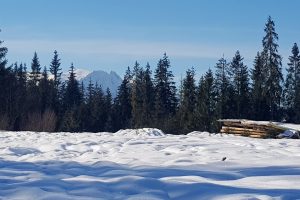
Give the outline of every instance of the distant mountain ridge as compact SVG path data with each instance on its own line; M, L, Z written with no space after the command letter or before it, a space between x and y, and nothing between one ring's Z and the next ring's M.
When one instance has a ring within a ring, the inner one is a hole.
M109 88L112 95L114 97L116 96L118 88L121 84L122 80L121 78L116 72L112 71L109 73L106 72L101 70L97 70L90 73L78 80L81 82L82 81L85 87L87 87L89 83L90 79L95 86L96 82L100 87L100 84L102 88L104 92L105 92L107 88Z
M94 86L97 84L102 87L103 91L106 92L106 89L109 88L112 95L114 97L116 96L118 88L121 84L122 80L121 78L116 72L112 71L109 73L102 70L96 70L91 72L87 70L83 69L77 69L73 72L75 72L76 79L81 83L82 81L86 89L88 85L90 80L91 80ZM66 72L62 74L62 79L63 81L68 80L69 72Z

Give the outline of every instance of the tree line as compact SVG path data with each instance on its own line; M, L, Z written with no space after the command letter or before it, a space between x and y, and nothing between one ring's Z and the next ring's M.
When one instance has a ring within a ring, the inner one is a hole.
M274 21L269 17L265 26L265 35L262 41L262 50L258 52L250 70L243 62L243 58L238 50L230 61L223 57L219 59L215 66L214 70L210 69L197 81L194 68L188 69L184 78L177 89L171 69L170 60L166 54L159 60L154 72L148 63L144 68L137 61L132 68L128 68L121 84L118 89L117 97L113 98L110 91L90 81L86 88L76 78L73 63L70 67L68 80L62 81L61 62L56 50L49 67L41 68L37 53L34 53L29 73L26 64L18 63L8 66L6 56L8 49L2 46L2 41L0 41L0 130L6 130L55 131L61 131L80 132L84 131L95 132L106 131L113 132L120 129L131 128L154 127L159 128L168 133L177 134L187 133L195 130L214 132L218 131L219 125L216 119L225 118L241 118L257 120L270 120L300 123L300 57L297 43L293 45L286 70L285 79L282 72L282 57L278 51L278 35L275 30Z

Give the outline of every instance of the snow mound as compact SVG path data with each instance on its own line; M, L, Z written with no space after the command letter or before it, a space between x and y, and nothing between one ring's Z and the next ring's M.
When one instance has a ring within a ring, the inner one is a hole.
M161 130L154 128L143 128L141 129L126 129L124 130L122 129L115 133L116 134L126 136L136 136L157 137L165 136L165 134Z

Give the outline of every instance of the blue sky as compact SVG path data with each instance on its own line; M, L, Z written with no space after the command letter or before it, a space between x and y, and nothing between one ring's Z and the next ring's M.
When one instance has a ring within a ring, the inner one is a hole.
M240 50L241 54L245 57L245 62L250 68L257 51L262 50L261 41L264 35L264 26L269 14L275 20L276 30L279 35L279 52L283 57L283 67L285 67L292 46L294 42L300 43L299 9L300 1L294 0L253 0L249 1L243 0L158 0L33 0L21 1L17 0L0 0L1 9L0 16L0 38L9 49L8 56L9 63L17 62L25 62L30 65L35 50L37 52L42 66L48 66L53 56L53 51L57 50L60 55L63 69L67 71L72 61L77 68L92 70L100 69L107 71L113 70L122 76L127 66L132 66L136 60L144 66L148 60L153 70L165 51L169 55L174 73L177 77L185 74L185 70L193 66L198 74L204 73L209 67L213 68L218 59L224 55L229 60L233 57L236 50Z

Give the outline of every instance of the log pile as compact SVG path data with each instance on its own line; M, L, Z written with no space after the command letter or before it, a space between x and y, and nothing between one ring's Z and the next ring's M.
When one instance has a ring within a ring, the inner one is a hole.
M222 127L220 131L222 133L232 134L240 136L244 136L256 138L276 138L278 134L279 134L286 130L286 128L279 126L274 123L270 122L261 122L248 120L232 119L219 119L221 120L217 120L222 123Z

